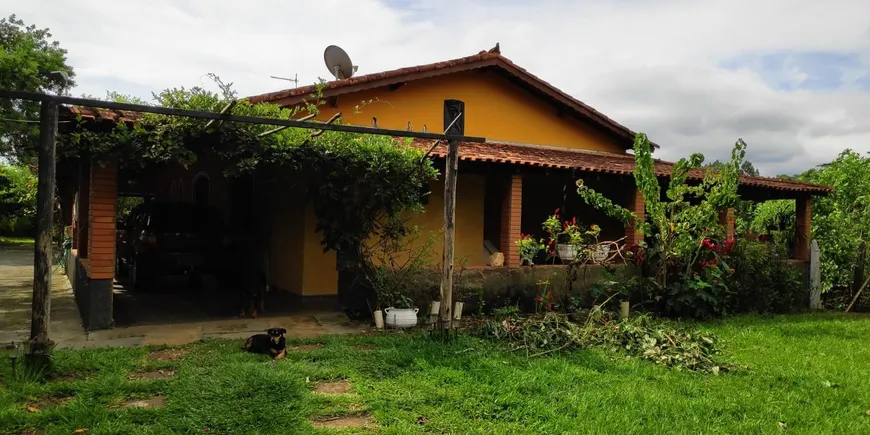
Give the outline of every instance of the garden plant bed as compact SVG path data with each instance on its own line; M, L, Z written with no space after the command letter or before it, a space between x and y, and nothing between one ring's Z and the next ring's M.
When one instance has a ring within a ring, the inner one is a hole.
M207 426L209 433L317 434L338 431L336 425L352 422L369 427L346 429L347 434L378 430L388 433L515 433L519 434L572 433L674 434L691 433L784 433L793 434L870 433L870 349L865 344L870 331L870 317L862 314L814 314L793 316L741 316L718 321L684 323L687 328L715 333L726 360L742 367L737 371L718 374L680 370L596 347L548 354L533 359L502 344L465 335L448 342L432 340L426 331L377 335L326 337L316 355L293 352L273 366L266 358L239 351L240 341L211 340L184 347L187 356L174 362L175 376L154 383L129 380L128 375L148 366L149 348L57 350L54 363L61 374L89 373L89 378L77 380L74 401L31 413L25 408L40 398L69 394L70 382L8 382L9 365L0 365L0 433L70 433L83 427L95 434L108 427L112 433L202 433ZM347 379L357 395L314 393L310 380ZM165 409L118 408L118 404L144 401L156 396ZM376 346L377 352L359 350L362 345ZM303 343L290 341L289 348Z

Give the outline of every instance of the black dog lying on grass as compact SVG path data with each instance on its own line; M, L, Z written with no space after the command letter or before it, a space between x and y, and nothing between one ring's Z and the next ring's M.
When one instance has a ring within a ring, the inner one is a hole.
M257 334L252 336L247 339L242 347L242 350L253 353L269 354L275 359L284 359L286 355L286 340L284 336L286 329L282 328L269 328L266 334Z

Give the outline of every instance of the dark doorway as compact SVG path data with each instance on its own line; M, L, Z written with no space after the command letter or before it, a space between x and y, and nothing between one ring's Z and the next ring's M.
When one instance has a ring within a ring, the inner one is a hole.
M206 206L210 204L210 181L208 176L204 175L200 175L195 179L193 188L194 190L194 201L197 205Z

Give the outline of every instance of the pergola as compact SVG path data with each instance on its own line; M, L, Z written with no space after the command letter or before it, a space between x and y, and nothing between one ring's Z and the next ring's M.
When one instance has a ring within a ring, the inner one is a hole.
M459 143L484 143L486 138L464 136L464 103L454 100L444 101L444 133L417 132L304 120L282 119L234 115L231 110L235 104L231 103L219 112L207 112L146 105L122 103L21 91L0 90L0 98L36 101L41 102L38 156L37 227L34 255L34 276L29 357L44 361L50 353L53 343L49 338L50 296L52 264L51 232L54 212L53 208L56 183L56 137L58 129L59 104L65 104L75 106L142 113L150 113L210 120L275 126L281 128L297 128L434 140L430 151L442 141L447 142L449 150L445 173L445 225L442 274L442 301L441 324L448 332L451 328L452 286L454 246L456 187ZM114 228L114 216L110 228Z

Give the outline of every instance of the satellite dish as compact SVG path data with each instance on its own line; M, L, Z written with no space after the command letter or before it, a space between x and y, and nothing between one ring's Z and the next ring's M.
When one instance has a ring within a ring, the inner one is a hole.
M329 45L324 52L324 59L327 67L331 74L338 80L347 79L352 77L359 67L353 65L349 56L343 49L335 45Z

